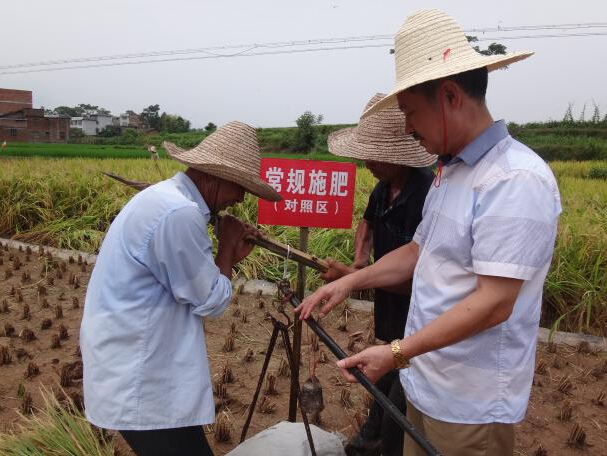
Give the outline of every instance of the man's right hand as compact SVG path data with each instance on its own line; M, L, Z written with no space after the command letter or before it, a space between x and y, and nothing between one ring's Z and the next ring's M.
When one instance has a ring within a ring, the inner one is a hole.
M299 306L295 310L296 313L300 313L300 319L307 319L311 314L313 309L319 304L324 301L326 301L324 305L320 308L319 316L322 317L326 316L331 309L345 300L353 289L348 285L347 276L330 283L318 289L312 294L305 298Z
M342 263L329 257L326 261L328 268L327 272L321 274L320 277L326 282L332 282L346 275L356 271L356 268L349 267Z

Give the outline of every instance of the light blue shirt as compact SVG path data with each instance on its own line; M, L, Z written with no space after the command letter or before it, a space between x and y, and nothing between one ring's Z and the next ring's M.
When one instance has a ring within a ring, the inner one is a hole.
M144 430L182 427L212 423L215 417L211 380L201 317L216 317L223 313L231 298L231 284L215 265L207 227L210 217L209 209L195 185L183 172L148 188L129 201L111 225L102 245L88 286L80 335L80 341L84 370L83 386L86 415L90 422L101 428L123 430Z
M551 262L561 205L557 184L548 165L530 149L509 136L504 121L494 123L444 167L439 187L432 186L425 202L422 220L413 239L419 246L419 258L414 272L411 301L404 337L414 334L476 290L479 274L520 279L523 283L510 317L504 322L458 343L412 358L410 368L401 370L400 375L407 397L418 410L435 419L455 423L476 424L496 422L515 423L524 419L533 378L535 351L540 315L543 285Z

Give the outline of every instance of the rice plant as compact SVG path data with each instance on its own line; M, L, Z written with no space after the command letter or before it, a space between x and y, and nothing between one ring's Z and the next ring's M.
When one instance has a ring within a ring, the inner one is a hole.
M95 431L84 417L76 408L70 399L66 399L67 405L63 404L49 391L43 391L42 396L44 404L41 409L34 409L31 415L22 416L21 423L13 433L0 433L0 453L4 456L63 456L68 454L75 456L113 456L114 452L112 441L96 430Z
M159 180L158 172L151 160L135 159L85 159L33 158L23 159L0 157L0 237L10 237L27 242L96 253L112 220L135 191L102 175L100 171L110 171L135 180L154 182ZM589 178L591 170L606 167L606 161L568 162L550 162L559 183L562 199L563 212L559 222L559 231L552 265L545 284L542 323L556 330L577 331L600 335L607 334L607 255L607 180ZM332 257L345 263L352 262L354 246L354 231L366 205L375 180L366 169L358 168L352 230L310 229L308 251L320 258ZM258 247L237 268L239 276L249 279L264 279L275 282L283 276L283 258ZM296 227L266 226L261 229L268 235L292 246L298 246L299 231ZM244 202L230 211L251 224L257 221L257 199L248 195ZM183 167L172 160L159 160L161 174L168 178ZM315 290L321 283L318 272L307 269L306 288ZM288 262L288 272L294 286L296 274L296 262ZM7 267L4 275L15 274ZM211 227L208 231L213 239L213 231Z

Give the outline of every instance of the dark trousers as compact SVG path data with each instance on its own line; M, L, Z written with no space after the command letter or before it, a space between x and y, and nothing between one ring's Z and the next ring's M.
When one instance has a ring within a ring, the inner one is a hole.
M209 446L205 435L201 426L193 426L190 427L143 431L120 431L120 433L130 446L137 456L213 456L213 452Z
M388 414L384 412L383 408L374 400L371 406L368 419L365 425L376 431L378 436L381 440L382 456L401 456L403 451L404 432L400 427ZM397 370L393 370L388 373L377 381L376 385L404 415L406 413L406 402L403 390Z

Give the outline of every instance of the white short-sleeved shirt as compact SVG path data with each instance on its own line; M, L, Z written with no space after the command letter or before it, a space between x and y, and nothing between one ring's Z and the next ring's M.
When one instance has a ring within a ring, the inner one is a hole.
M543 284L551 262L561 205L557 184L549 167L537 154L510 136L503 121L498 121L486 130L443 168L440 185L431 187L424 206L423 218L413 239L419 246L419 259L414 272L411 303L404 336L411 336L474 291L477 285L477 274L520 279L524 282L509 320L458 343L414 358L410 368L401 370L400 375L407 397L415 407L430 417L447 422L476 424L493 422L516 423L524 418L532 383L536 342L541 308Z
M84 368L83 384L86 415L90 422L102 428L122 430L145 430L184 427L212 423L215 418L213 397L205 338L201 317L220 316L228 304L231 294L231 283L215 266L207 226L210 216L208 208L194 184L184 173L178 173L174 177L152 186L136 195L122 210L112 224L104 240L88 286L80 335L80 343Z

